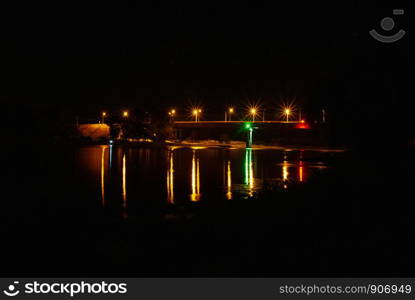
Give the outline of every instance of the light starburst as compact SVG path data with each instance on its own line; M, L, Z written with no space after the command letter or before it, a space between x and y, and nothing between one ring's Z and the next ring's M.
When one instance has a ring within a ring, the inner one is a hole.
M281 119L288 121L294 119L297 113L297 109L294 101L284 101L280 106L279 111L280 111L279 115Z

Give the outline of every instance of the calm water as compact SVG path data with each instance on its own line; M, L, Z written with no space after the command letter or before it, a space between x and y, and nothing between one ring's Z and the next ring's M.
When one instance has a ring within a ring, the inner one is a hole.
M3 222L9 218L11 223L2 227L7 259L2 265L2 271L14 275L18 271L39 274L83 274L90 277L119 275L124 276L190 276L201 274L208 276L248 275L263 276L324 276L336 274L381 274L387 270L394 274L412 274L413 269L413 202L410 196L413 164L381 164L390 157L386 156L380 160L358 155L322 152L204 148L184 148L162 149L98 146L79 146L68 144L48 148L38 161L34 155L19 164L19 160L8 159L12 166L21 173L10 168L9 175L16 175L16 184L6 188L16 195L8 201L2 201ZM269 184L283 191L245 200ZM16 226L16 220L28 221L29 226ZM311 184L300 190L296 185ZM25 148L19 155L27 155ZM13 262L23 260L18 266ZM331 175L317 178L321 174Z
M247 149L193 148L174 148L166 149L130 148L111 146L90 146L78 148L75 158L75 165L82 182L95 194L102 207L120 208L120 213L125 217L132 215L141 205L154 205L171 204L178 205L192 202L205 201L236 200L254 195L265 183L289 190L293 184L300 184L308 181L311 177L327 168L323 153L304 151L257 150Z

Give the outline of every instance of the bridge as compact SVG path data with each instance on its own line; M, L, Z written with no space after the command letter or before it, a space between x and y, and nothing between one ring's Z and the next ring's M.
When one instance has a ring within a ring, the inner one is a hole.
M244 120L240 121L176 121L172 122L173 133L173 137L180 140L218 140L224 142L228 142L232 140L237 141L245 141L249 143L250 139L250 134L253 134L253 143L276 144L286 144L290 145L303 144L323 144L327 136L327 131L324 123L310 125L304 121L257 121Z
M206 125L215 125L215 124L223 126L223 125L244 124L248 123L257 124L301 124L305 122L303 121L263 121L241 120L239 121L174 121L173 123L177 126L179 127L188 125L195 126L202 126L202 127Z

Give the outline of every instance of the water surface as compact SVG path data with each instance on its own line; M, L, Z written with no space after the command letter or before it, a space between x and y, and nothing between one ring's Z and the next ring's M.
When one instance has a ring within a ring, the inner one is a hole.
M96 197L103 207L121 208L121 213L125 218L134 213L137 208L143 205L161 205L166 204L177 205L202 201L235 201L253 196L266 184L282 189L289 190L292 186L307 182L309 178L324 171L327 166L324 158L325 154L311 151L295 151L207 148L198 147L188 148L172 147L168 149L140 148L134 148L110 146L88 146L76 149L76 164L77 172L90 190L95 191Z

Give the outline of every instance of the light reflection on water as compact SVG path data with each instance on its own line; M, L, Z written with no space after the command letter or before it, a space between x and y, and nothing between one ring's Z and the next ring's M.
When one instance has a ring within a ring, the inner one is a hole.
M253 196L254 191L256 184L255 186L254 177L254 165L252 161L252 150L251 148L247 148L245 152L245 184L248 188L248 195Z
M307 182L308 178L327 166L318 160L303 160L304 152L296 151L286 152L278 150L224 149L205 148L195 149L183 148L157 149L140 149L109 146L85 147L81 150L79 162L81 170L89 175L90 185L97 184L102 206L106 207L109 202L117 203L119 197L121 213L124 218L128 217L131 207L151 201L162 203L181 204L188 202L208 201L222 198L232 200L242 197L252 196L266 183L276 184L283 189L290 189L291 184ZM108 193L109 188L112 192Z
M101 161L101 189L102 205L105 206L105 151L107 147L108 146L102 146Z
M168 159L167 178L167 199L168 203L173 204L174 204L174 162L173 157L174 157L172 149L171 151L168 151Z
M191 201L196 202L200 200L200 173L199 162L199 158L196 157L196 151L197 150L193 149L192 164L191 186L192 188Z
M126 218L128 217L127 210L127 169L126 154L124 151L122 162L122 199L123 217Z
M298 177L300 182L303 182L304 180L304 166L302 161L299 162L299 167L298 169L299 175Z
M226 182L227 191L226 196L228 200L232 200L232 181L231 164L231 160L227 161Z

